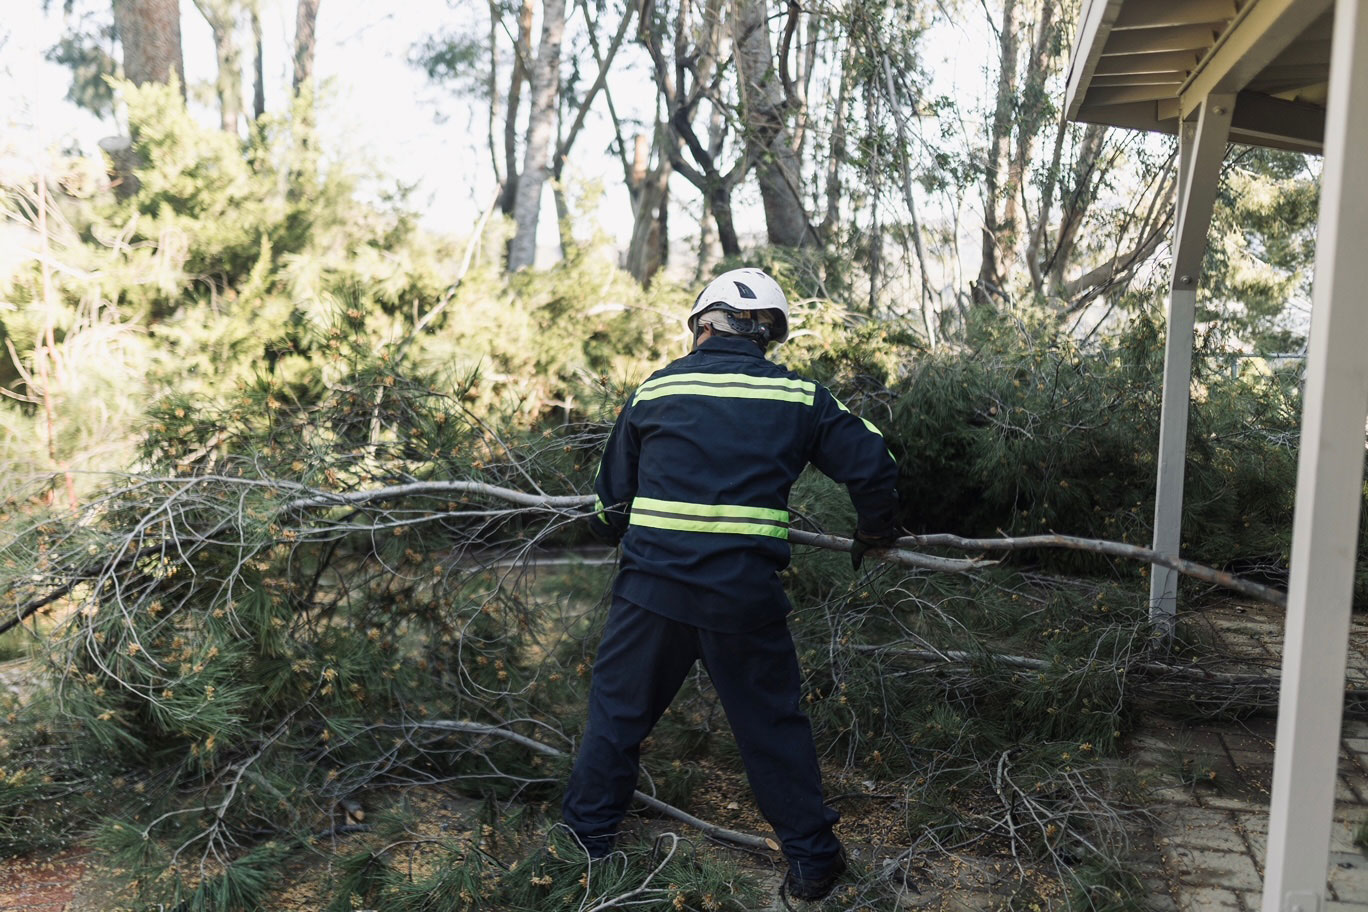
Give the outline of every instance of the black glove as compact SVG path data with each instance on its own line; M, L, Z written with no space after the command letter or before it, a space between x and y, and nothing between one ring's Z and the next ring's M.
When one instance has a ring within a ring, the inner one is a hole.
M904 535L904 530L896 527L883 533L876 534L857 529L853 536L851 555L852 568L857 571L860 569L865 555L870 549L895 547L900 537Z

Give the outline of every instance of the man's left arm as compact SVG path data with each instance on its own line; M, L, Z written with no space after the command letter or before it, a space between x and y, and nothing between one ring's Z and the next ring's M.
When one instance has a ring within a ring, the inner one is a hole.
M627 531L630 504L637 491L637 472L639 449L637 436L630 419L631 405L630 400L621 410L606 444L595 478L595 510L590 521L590 529L598 537L615 545Z
M903 533L898 521L898 501L896 486L899 470L882 434L871 422L855 415L829 391L819 385L814 402L817 413L811 460L816 467L835 481L846 486L858 517L853 560L857 568L865 551L872 547L888 547Z

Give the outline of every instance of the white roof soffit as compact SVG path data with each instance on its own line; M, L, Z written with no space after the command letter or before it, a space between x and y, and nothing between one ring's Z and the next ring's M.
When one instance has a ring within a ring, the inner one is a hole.
M1230 137L1231 141L1319 153L1323 134L1333 0L1084 0L1067 81L1065 114L1071 120L1175 134L1180 120L1193 117L1203 98L1213 94L1237 94Z

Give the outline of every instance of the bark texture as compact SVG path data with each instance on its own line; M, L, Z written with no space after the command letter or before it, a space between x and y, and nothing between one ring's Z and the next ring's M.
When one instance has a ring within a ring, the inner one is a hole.
M561 49L565 23L565 0L546 0L543 7L543 23L537 57L532 72L530 105L525 154L514 206L515 232L508 254L508 271L514 272L532 265L535 259L536 237L543 185L548 175L555 129Z
M1002 21L999 31L1000 65L995 107L984 164L983 225L980 268L974 288L975 303L987 303L1000 293L1002 283L1000 251L1004 245L1009 244L1013 226L1006 222L1012 217L1010 210L1000 219L999 206L1003 187L1009 180L1010 141L1013 128L1019 34L1017 0L1004 0Z
M253 79L253 121L259 120L265 115L264 58L262 30L259 5L255 0L250 7L249 11L253 42L254 55L253 62L254 66Z
M150 82L167 84L174 75L178 81L184 98L185 86L182 52L179 0L113 0L113 11L115 26L123 51L123 67L125 76L137 86Z
M314 67L316 47L316 21L321 0L299 0L296 11L296 27L294 44L293 75L292 85L296 96L306 83L312 79Z
M655 164L649 167L648 145L644 134L637 137L631 192L633 200L634 216L633 230L625 261L625 267L639 283L645 285L667 261L668 245L668 181L672 170L668 155L659 150Z
M511 73L505 113L504 135L505 178L500 199L500 208L504 215L513 216L520 178L517 159L517 123L521 106L522 88L528 79L531 56L531 35L534 8L532 0L523 0L520 10L513 68Z
M754 161L762 198L769 242L776 246L796 247L816 245L817 237L810 224L799 193L801 171L792 136L786 126L787 103L780 76L776 71L767 21L768 9L762 0L735 0L732 10L732 33L741 99L741 112L749 154Z
M241 54L236 35L237 19L236 0L195 0L195 5L210 26L215 47L217 70L215 88L220 107L221 127L225 132L236 134L242 110L242 71Z

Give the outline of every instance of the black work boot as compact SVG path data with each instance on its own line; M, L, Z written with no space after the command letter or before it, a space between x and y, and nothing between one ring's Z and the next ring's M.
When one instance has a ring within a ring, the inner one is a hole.
M783 883L784 890L789 897L806 901L815 901L825 898L832 890L848 866L843 847L833 860L831 868L824 874L819 876L799 876L791 866Z

